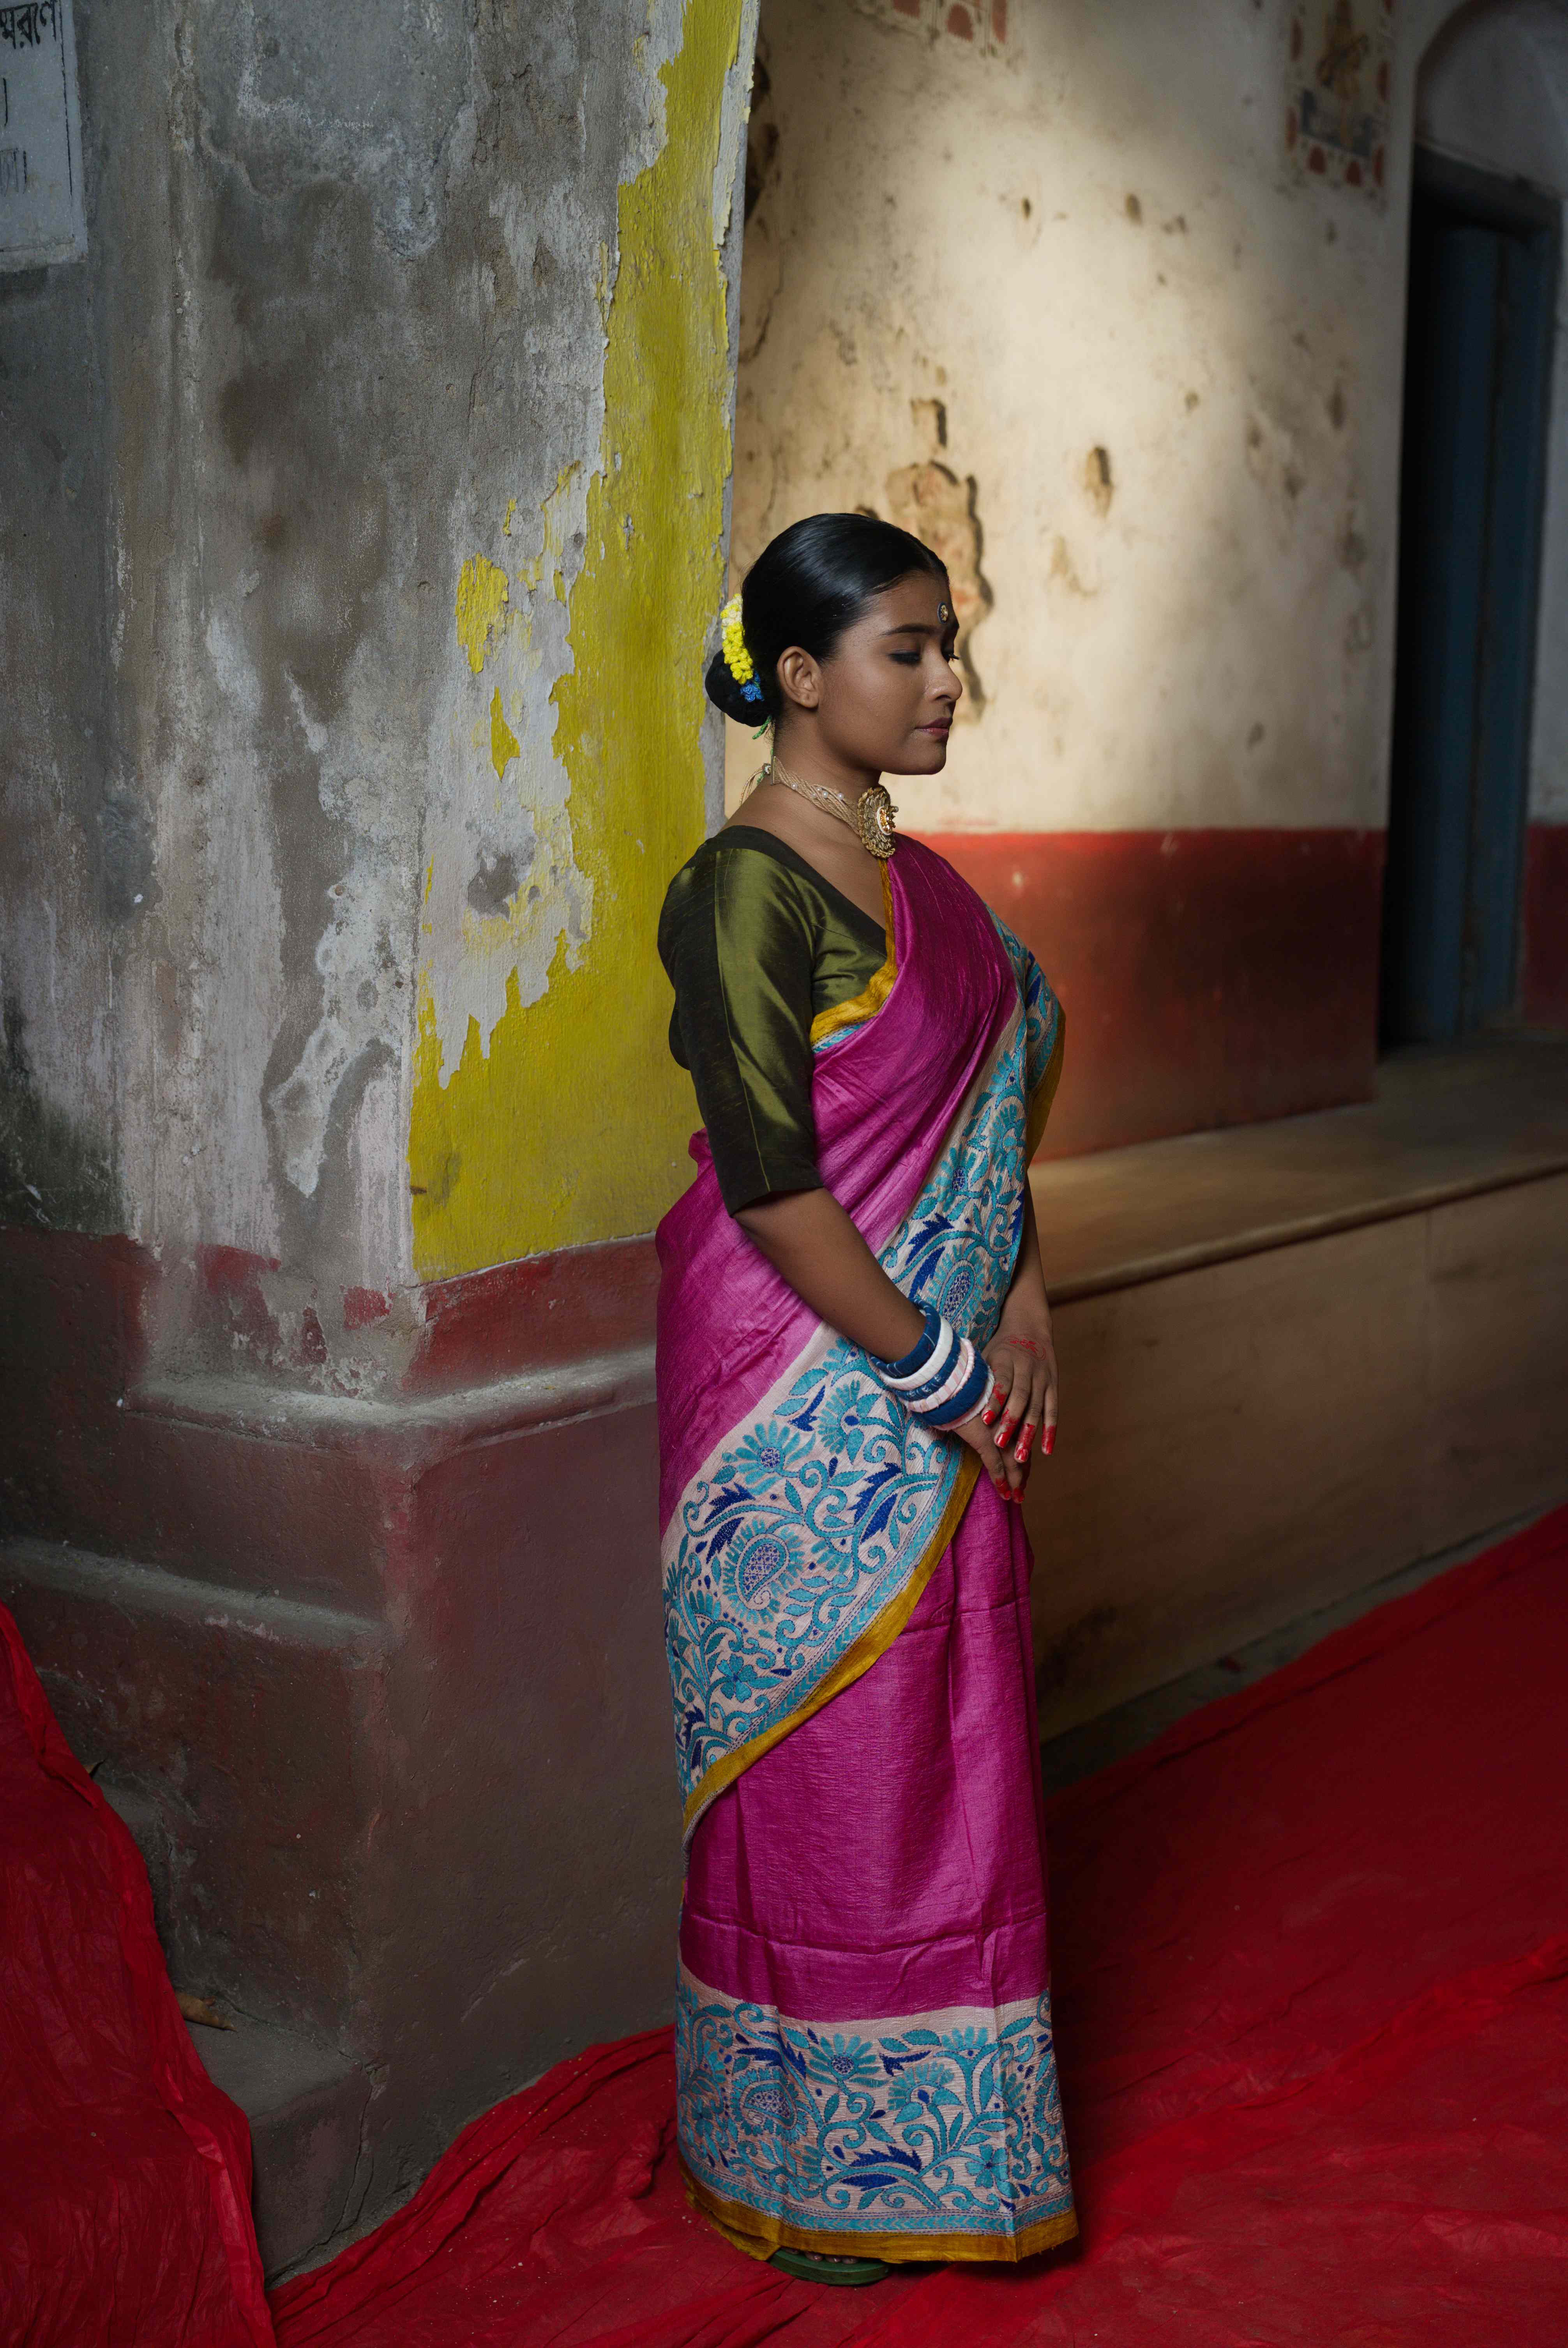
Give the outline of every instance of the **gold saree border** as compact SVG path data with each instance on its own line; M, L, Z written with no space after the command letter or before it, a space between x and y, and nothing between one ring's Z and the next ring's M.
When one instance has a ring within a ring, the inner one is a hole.
M815 1016L809 1030L808 1042L814 1046L825 1037L875 1016L886 1001L897 976L891 886L886 861L879 867L884 909L886 960L860 994Z
M1056 1032L1046 1067L1030 1099L1026 1123L1025 1174L1042 1139L1060 1080L1063 1065L1066 1017L1064 1010L1058 1000Z
M895 1641L907 1621L938 1563L954 1539L978 1479L981 1463L974 1452L966 1450L938 1525L906 1583L834 1665L786 1717L761 1735L719 1758L692 1789L685 1807L682 1831L689 1837L705 1807L755 1762L865 1673Z
M803 2228L756 2211L714 2192L694 2176L678 2146L677 2156L688 2200L736 2250L763 2261L780 2247L881 2260L888 2263L1018 2263L1073 2239L1080 2230L1073 2208L1038 2222L1015 2235L968 2233L920 2236L888 2233L835 2233Z

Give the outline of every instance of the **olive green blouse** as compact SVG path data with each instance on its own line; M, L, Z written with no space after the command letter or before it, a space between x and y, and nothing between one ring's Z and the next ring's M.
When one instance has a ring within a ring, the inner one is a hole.
M664 899L658 932L659 953L676 993L669 1038L673 1057L692 1074L723 1200L730 1212L774 1193L821 1187L811 1096L813 1019L865 991L886 958L884 929L780 839L755 827L731 825L705 842L674 877Z

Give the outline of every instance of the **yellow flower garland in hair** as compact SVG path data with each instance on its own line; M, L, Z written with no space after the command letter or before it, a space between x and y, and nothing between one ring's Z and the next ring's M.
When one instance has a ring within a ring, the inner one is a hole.
M736 682L743 686L754 677L754 666L745 643L743 629L742 595L737 592L723 607L721 616L723 653L726 664Z

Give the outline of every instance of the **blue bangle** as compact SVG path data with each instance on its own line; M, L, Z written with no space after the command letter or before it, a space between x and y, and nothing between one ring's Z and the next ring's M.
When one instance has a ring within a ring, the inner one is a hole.
M874 1367L885 1377L903 1379L912 1375L920 1369L935 1350L941 1330L941 1316L929 1306L922 1309L924 1326L921 1337L905 1356L894 1361L869 1355Z
M966 1384L943 1409L940 1416L928 1418L927 1423L942 1429L948 1429L957 1426L974 1414L987 1395L991 1376L989 1365L977 1350L974 1369Z

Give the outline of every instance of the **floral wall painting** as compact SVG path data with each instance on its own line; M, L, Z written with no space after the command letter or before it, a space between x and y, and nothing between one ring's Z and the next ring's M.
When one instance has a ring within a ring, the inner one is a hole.
M1380 203L1384 191L1390 89L1393 0L1296 0L1290 11L1286 76L1285 140L1287 159L1296 177L1362 191Z

